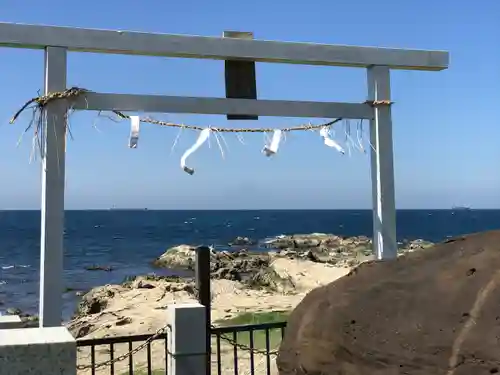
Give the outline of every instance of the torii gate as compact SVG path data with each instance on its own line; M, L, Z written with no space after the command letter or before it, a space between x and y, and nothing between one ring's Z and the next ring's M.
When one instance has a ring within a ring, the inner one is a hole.
M113 110L147 112L213 114L222 114L234 118L254 118L258 116L267 116L366 119L370 121L371 167L373 210L373 247L378 259L395 258L397 254L392 128L390 101L390 69L437 71L448 69L449 52L381 48L256 40L244 34L229 32L224 37L207 37L47 26L6 23L0 23L0 47L45 49L45 94L66 90L67 51L224 60L228 62L240 61L352 67L365 68L367 72L368 92L367 102L355 103L258 100L251 94L229 95L225 98L212 98L96 93L90 92L72 103L74 110ZM64 208L66 114L69 104L63 100L47 104L42 161L41 247L39 326L60 326L62 319ZM252 72L247 66L243 75L248 83ZM231 75L226 64L226 80Z

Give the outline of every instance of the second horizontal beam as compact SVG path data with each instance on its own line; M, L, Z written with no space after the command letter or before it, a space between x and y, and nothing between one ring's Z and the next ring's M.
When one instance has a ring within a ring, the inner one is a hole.
M75 100L72 108L80 110L110 111L114 110L123 111L159 113L213 114L222 115L248 115L286 117L321 118L371 119L373 115L373 109L370 105L361 103L317 102L305 101L262 100L242 99L211 98L207 97L189 97L145 95L99 93L89 92Z

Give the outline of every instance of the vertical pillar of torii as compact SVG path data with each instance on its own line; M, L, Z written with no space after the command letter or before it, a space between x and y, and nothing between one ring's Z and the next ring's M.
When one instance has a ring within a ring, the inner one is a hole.
M370 123L372 200L373 204L373 250L377 259L389 259L397 257L396 217L393 149L391 107L387 104L373 104L373 118ZM368 101L373 102L390 102L390 68L385 66L372 66L367 69L368 93Z
M64 211L66 123L67 103L63 100L57 100L47 104L42 132L42 161L41 208L40 271L40 286L39 323L40 327L56 327L61 325L62 319L63 302L62 298L63 288ZM67 63L67 49L59 47L45 47L45 84L44 91L45 95L55 92L65 91L66 87Z

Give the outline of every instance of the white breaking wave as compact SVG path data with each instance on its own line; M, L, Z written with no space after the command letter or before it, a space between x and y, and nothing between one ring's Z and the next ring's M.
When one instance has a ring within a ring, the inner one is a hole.
M6 270L14 268L28 268L32 266L29 265L5 265L7 266L2 266L1 269Z

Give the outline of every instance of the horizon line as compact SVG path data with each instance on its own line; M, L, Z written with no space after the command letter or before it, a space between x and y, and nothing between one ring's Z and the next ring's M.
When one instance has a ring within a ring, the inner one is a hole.
M180 208L171 209L167 208L137 208L129 207L127 208L75 208L65 209L65 211L372 211L372 208L212 208L190 208L186 209ZM396 211L460 211L460 209L454 208L396 208ZM36 209L32 208L21 208L17 209L13 208L5 209L0 208L0 212L25 211L34 211L41 212L40 208ZM500 208L468 208L467 210L475 211L496 210L500 210Z

